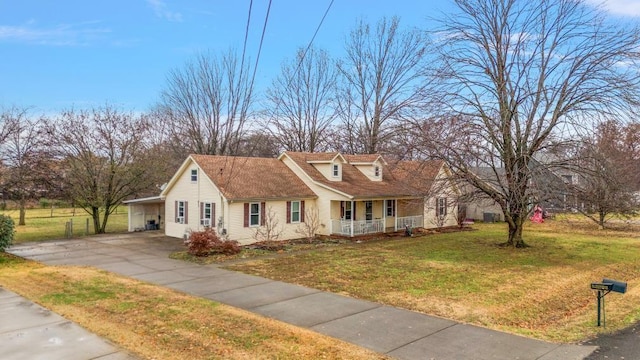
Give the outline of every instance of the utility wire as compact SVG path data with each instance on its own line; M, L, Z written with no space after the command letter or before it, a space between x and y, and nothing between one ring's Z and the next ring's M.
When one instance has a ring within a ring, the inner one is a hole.
M242 72L244 67L245 57L248 38L249 29L251 16L253 0L251 0L249 6L248 16L245 30L245 34L243 48L241 60L241 64L240 71Z
M307 53L311 47L324 21L334 2L334 0L331 0L319 24L316 29L312 38L303 53L293 74L295 77L295 75L299 70L303 61L306 56Z
M265 19L263 26L260 42L253 73L250 87L252 88L253 86L257 70L258 64L260 57L262 47L265 34L271 7L272 1L273 0L269 0L269 2Z

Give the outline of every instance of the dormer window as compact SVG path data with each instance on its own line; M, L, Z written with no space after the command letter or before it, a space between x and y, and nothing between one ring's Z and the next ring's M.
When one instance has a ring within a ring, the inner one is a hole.
M193 183L197 182L198 178L198 173L197 169L192 169L190 179L191 177L191 182Z
M332 171L333 178L334 177L339 177L339 165L337 164L333 164Z
M378 178L379 176L380 178L380 167L376 165L374 168L374 176Z

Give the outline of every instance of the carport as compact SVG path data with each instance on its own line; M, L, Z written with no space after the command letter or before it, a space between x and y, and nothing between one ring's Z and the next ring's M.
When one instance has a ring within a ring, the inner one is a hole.
M164 199L159 196L158 196L129 200L122 202L128 206L128 232L138 231L163 229L164 221L165 203Z

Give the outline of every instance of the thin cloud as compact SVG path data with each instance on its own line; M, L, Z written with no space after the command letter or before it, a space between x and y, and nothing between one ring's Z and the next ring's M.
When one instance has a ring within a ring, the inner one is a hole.
M41 28L37 27L35 21L30 21L25 24L20 26L0 25L0 42L15 42L40 45L55 46L86 46L96 42L104 38L111 30L107 28L95 27L95 22L88 22L76 24L61 24L48 28Z
M183 18L181 12L174 12L169 10L166 4L163 0L147 0L147 2L151 7L154 11L155 15L160 18L165 19L172 22L182 22Z
M640 17L640 0L587 0L587 4L588 3L595 6L602 6L602 8L611 13L617 15L635 17Z

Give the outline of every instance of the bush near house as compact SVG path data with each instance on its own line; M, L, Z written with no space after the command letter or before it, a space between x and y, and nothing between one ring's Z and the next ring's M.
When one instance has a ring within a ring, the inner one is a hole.
M239 253L241 249L239 242L221 239L219 235L212 228L208 228L203 231L192 232L184 244L188 247L189 254L196 256L203 257L212 254L220 254L231 255Z

